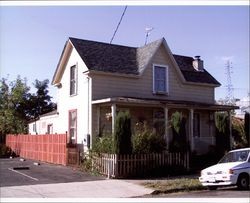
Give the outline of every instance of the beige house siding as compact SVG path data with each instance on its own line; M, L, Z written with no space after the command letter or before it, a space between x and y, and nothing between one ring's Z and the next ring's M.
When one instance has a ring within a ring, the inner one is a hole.
M169 57L166 52L164 47L162 46L155 55L150 64L146 68L143 73L139 78L133 77L125 77L106 75L93 75L92 78L93 79L92 92L93 100L111 97L117 97L121 96L128 97L136 97L158 99L180 100L191 101L204 102L208 103L209 102L214 103L214 87L185 84L181 83L181 79ZM169 95L153 95L153 84L152 78L153 68L153 64L160 64L168 66L169 80Z

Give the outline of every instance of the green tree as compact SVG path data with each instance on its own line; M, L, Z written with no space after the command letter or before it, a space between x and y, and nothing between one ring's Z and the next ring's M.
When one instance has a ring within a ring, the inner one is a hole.
M36 93L31 95L28 103L27 114L28 115L30 119L36 119L41 115L49 112L55 109L56 109L56 104L51 101L52 97L47 93L49 93L48 88L49 80L47 79L42 81L36 80L33 84L36 89Z
M29 86L28 88L26 79L21 79L19 75L16 80L9 83L8 83L7 79L3 78L0 81L0 128L1 142L4 142L6 134L11 133L15 134L22 133L26 133L27 131L27 125L26 120L27 118L24 109L28 100L29 94Z
M27 122L38 117L42 114L49 112L56 108L56 106L51 100L51 96L48 95L48 85L49 81L47 80L42 81L36 80L34 85L37 90L35 94L30 94L30 87L27 86L27 81L25 78L23 79L19 76L13 81L9 82L5 77L0 80L0 135L1 139L0 140L2 143L5 142L5 138L6 134L12 134L27 133L28 129L27 126Z
M115 124L114 143L114 149L115 153L120 154L130 154L132 151L131 134L132 136L131 129L131 120L130 116L128 112L119 112L116 119Z

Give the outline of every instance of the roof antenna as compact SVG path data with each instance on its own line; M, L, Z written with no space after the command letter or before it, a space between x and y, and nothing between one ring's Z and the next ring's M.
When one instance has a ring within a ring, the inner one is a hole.
M148 36L150 35L150 32L155 28L151 27L146 27L145 29L146 33L145 44L144 45L148 44L147 43Z

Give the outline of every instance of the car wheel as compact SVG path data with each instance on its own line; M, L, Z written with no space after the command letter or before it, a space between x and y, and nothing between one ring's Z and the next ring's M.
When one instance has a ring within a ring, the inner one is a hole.
M208 189L211 190L216 190L217 188L217 186L208 186Z
M245 174L241 174L238 179L237 183L237 187L240 189L247 190L249 187L249 175Z

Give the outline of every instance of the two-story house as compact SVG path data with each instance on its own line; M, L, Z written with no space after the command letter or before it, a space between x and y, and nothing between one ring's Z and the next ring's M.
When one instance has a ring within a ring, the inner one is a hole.
M198 56L194 58L192 57L176 55L172 54L164 38L153 42L138 48L85 40L73 38L69 38L65 45L53 77L52 84L58 88L58 106L53 118L49 115L47 124L45 115L40 120L36 121L36 125L43 126L37 134L48 133L48 129L53 129L53 133L68 133L68 141L72 143L87 145L88 141L92 144L93 137L99 135L101 132L110 133L114 132L114 125L117 112L126 110L130 112L133 128L137 122L146 121L151 125L160 120L165 123L165 138L169 146L172 136L172 132L169 126L171 116L174 112L179 111L183 114L187 121L186 126L187 138L191 145L191 149L201 153L206 153L210 145L215 145L215 132L214 113L217 111L229 111L235 107L220 105L216 105L214 96L215 90L220 84L204 67L203 61ZM30 124L30 133L34 134L33 128L34 122Z

